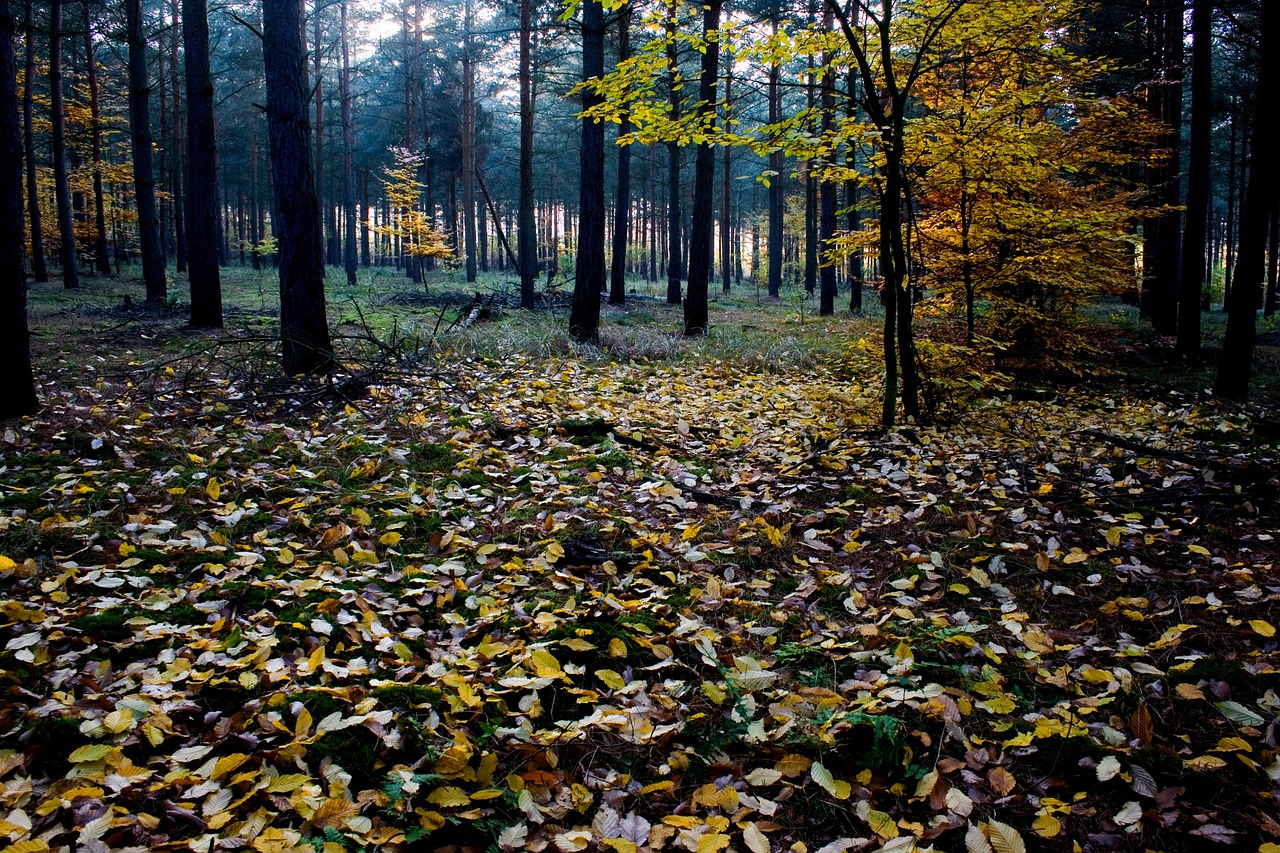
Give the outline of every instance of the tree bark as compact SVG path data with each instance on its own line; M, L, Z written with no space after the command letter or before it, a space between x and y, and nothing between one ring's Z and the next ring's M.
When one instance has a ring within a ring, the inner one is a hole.
M179 90L178 35L179 26L178 0L171 0L172 25L170 29L169 56L169 79L172 102L172 155L170 159L170 176L174 223L176 270L181 273L188 271L188 248L186 226L183 152L185 137L183 130L180 88Z
M780 298L784 243L784 199L783 186L784 154L780 146L776 146L769 154L769 165L770 177L768 191L767 288L768 295L773 298ZM771 64L769 69L768 88L768 113L771 126L781 122L781 67L777 64ZM776 37L779 26L780 8L775 4L771 18L771 33Z
M667 303L672 304L682 304L682 278L681 247L682 243L680 193L681 146L675 141L667 143L668 170L667 241L668 248L667 281ZM668 93L670 110L669 117L673 122L680 118L681 102L678 86L678 58L675 37L677 26L677 5L675 0L670 0L667 13L666 30L669 42L666 51L669 72Z
M0 0L0 366L0 419L34 414L38 408L31 363L27 317L23 191L23 141L20 131L16 80L17 64L14 50L16 21L8 0Z
M306 65L307 57L302 38L302 10L297 0L263 0L263 48L266 76L268 125L271 148L273 193L276 215L273 219L279 242L279 262L281 305L281 328L284 372L291 375L326 371L334 365L326 314L320 216L311 157L312 152L307 109L309 90Z
M1148 184L1156 202L1171 208L1165 213L1148 221L1144 227L1144 274L1141 303L1143 312L1160 334L1174 334L1177 329L1177 291L1181 258L1181 212L1177 209L1181 200L1179 182L1181 151L1183 36L1183 0L1157 0L1152 6L1152 17L1150 21L1152 50L1149 72L1148 108L1154 118L1164 123L1167 128L1158 145L1169 153L1168 160L1148 169Z
M684 309L684 334L689 337L704 334L708 328L708 297L713 246L715 173L715 147L709 140L698 144L695 161L695 176L689 254L689 274ZM702 133L709 135L714 131L716 112L716 87L719 71L719 22L724 0L707 0L703 5L703 32L705 43L702 54L699 84L699 101L696 113L697 125Z
M1280 62L1273 42L1280 23L1280 6L1273 2L1261 3L1260 31L1261 57L1256 90L1250 178L1240 216L1240 241L1235 282L1213 391L1217 396L1244 400L1248 395L1252 368L1257 316L1266 261L1267 230L1272 197L1280 190L1280 162L1275 155L1275 146L1280 143L1280 116L1274 108L1274 99L1280 95Z
M102 125L100 109L98 78L94 53L92 21L89 8L86 3L84 40L86 73L89 92L91 148L95 230L94 255L96 270L99 275L107 276L111 274L110 252L107 243L105 204L102 169Z
M78 255L74 231L73 215L66 160L65 108L62 84L63 78L61 54L62 48L62 0L50 0L49 77L51 108L51 140L56 203L59 224L60 244L59 254L65 288L73 289L79 286Z
M598 340L600 293L604 278L604 128L602 122L585 116L582 121L582 138L580 158L579 221L574 292L569 325L570 335L579 342L593 342ZM582 81L598 80L604 74L604 14L601 0L583 0L583 54ZM603 101L602 96L592 87L583 90L583 111L589 110Z
M34 281L42 283L49 280L43 240L42 214L40 208L34 138L34 101L33 90L36 73L35 50L35 29L33 19L33 0L26 0L24 7L25 12L24 29L24 58L25 64L23 106L23 135L26 165L27 198L31 231L31 248Z
M631 215L631 145L621 145L618 149L614 231L613 232L609 304L622 305L626 300L626 266ZM630 58L630 30L631 8L628 4L620 11L619 24L619 63ZM620 138L631 132L629 115L623 112L617 132Z
M731 206L732 174L731 146L724 145L722 159L720 227L720 256L722 292L727 293L731 292L731 284L733 257L733 219ZM731 89L732 71L730 55L726 52L724 57L726 61L724 76L724 118L726 129L730 126L729 106L732 93Z
M827 316L833 315L837 288L836 266L829 254L833 248L836 229L836 196L839 186L834 180L826 179L821 182L818 243L820 267L820 315ZM835 70L831 67L832 57L829 52L824 54L820 96L821 114L821 129L824 137L830 137L834 128L835 98ZM828 7L823 13L823 31L829 31L834 23L831 11ZM830 156L830 165L834 165L834 148Z
M182 0L182 24L186 69L187 118L187 185L186 224L188 239L188 261L191 296L190 325L194 328L222 328L223 322L218 250L220 226L220 192L214 111L214 89L210 66L207 0Z
M518 244L521 287L521 308L532 309L535 304L535 288L537 276L538 253L533 180L533 154L535 99L532 76L532 45L531 0L520 0L520 36L519 59L520 117Z
M343 127L344 161L345 269L348 286L355 287L357 282L358 257L354 162L354 129L352 119L348 33L348 0L342 0L340 5L341 21L342 76L340 83L341 115Z
M462 124L461 128L462 170L462 225L464 245L466 282L473 283L477 278L477 253L475 177L476 171L475 110L475 76L472 57L472 0L465 0L464 25L464 40L462 48Z
M150 304L161 304L168 298L164 255L157 209L149 107L150 87L147 75L147 41L142 14L142 0L125 0L128 58L130 123L135 199L146 301Z
M1207 283L1206 242L1211 189L1212 101L1212 0L1194 0L1192 12L1193 46L1192 50L1191 123L1185 222L1181 251L1176 352L1192 361L1199 360L1201 344L1201 295Z

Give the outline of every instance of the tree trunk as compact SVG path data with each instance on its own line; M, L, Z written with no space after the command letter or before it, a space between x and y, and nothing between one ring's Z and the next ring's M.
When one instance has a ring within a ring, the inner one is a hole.
M42 283L49 280L43 240L42 214L40 208L34 138L34 81L36 74L35 49L35 30L33 20L33 0L25 0L24 39L24 58L25 62L23 108L23 134L26 168L27 198L31 231L31 248L34 281Z
M462 48L462 114L461 118L462 188L462 206L465 273L467 282L472 283L477 280L477 253L475 176L476 171L475 110L475 76L471 52L472 8L471 0L466 0L464 16L464 40Z
M268 127L271 146L273 196L276 206L274 221L279 243L281 310L280 315L284 373L291 375L325 371L334 365L326 314L320 216L311 157L312 152L306 105L310 92L306 67L307 57L302 38L302 10L297 0L263 0L263 50L266 74Z
M142 15L142 0L125 0L127 34L131 146L134 171L134 185L143 276L147 303L162 304L167 298L165 259L161 239L155 192L155 178L149 107L150 86L147 76L146 37Z
M313 94L315 115L314 132L314 163L313 167L320 233L321 268L322 276L326 274L328 245L325 232L326 204L324 180L325 176L323 107L324 107L324 86L322 62L322 13L325 7L320 0L313 0L312 22L313 26L312 44L310 45L314 79L314 90Z
M783 264L785 203L783 189L784 154L780 147L776 147L769 154L768 218L767 263L768 268L767 283L767 294L774 299L780 297ZM779 64L771 64L769 69L768 88L768 111L770 124L776 124L782 121L782 109L780 85L781 79L781 68ZM771 18L771 32L774 37L778 34L780 10L775 4Z
M183 151L185 138L183 130L180 89L179 90L178 35L179 25L178 0L171 0L172 25L170 29L169 56L169 79L172 102L172 156L170 160L170 177L173 206L176 268L179 273L188 272L188 247L186 227Z
M727 293L731 292L731 283L733 259L733 220L731 206L732 170L731 145L723 145L720 225L720 256L722 287L722 292ZM731 89L732 69L730 56L726 50L725 57L726 62L724 78L724 118L726 129L730 126L729 106L732 93Z
M221 328L223 323L218 251L219 241L220 192L214 112L214 87L210 69L208 20L206 0L182 0L182 25L186 67L187 125L187 223L189 276L191 295L190 324L192 328Z
M626 266L631 215L631 145L623 145L618 148L617 179L615 198L615 218L613 234L609 304L622 305L626 300ZM631 8L628 4L621 10L619 20L619 63L630 58L630 30ZM623 113L617 132L620 138L631 132L629 114Z
M829 178L821 182L820 195L819 227L820 293L820 314L824 316L833 315L837 288L836 266L829 254L833 249L836 230L836 199L838 184ZM826 137L830 136L834 128L835 100L835 72L831 65L833 59L829 52L824 55L820 97L822 134ZM828 7L823 14L823 31L829 31L833 24L833 15ZM834 149L829 156L829 164L834 166Z
M1146 238L1144 248L1144 278L1142 292L1142 309L1159 334L1174 334L1177 329L1177 290L1181 257L1181 213L1177 209L1181 201L1179 183L1182 116L1183 0L1158 0L1153 6L1151 26L1152 51L1149 75L1148 108L1156 119L1163 122L1168 128L1157 145L1170 153L1168 160L1148 170L1148 184L1157 202L1170 208L1168 212L1147 221L1144 231Z
M715 146L709 141L698 144L695 162L695 176L689 254L689 275L684 310L684 334L689 337L704 334L708 328L708 296L713 246L715 172ZM706 44L702 53L699 85L698 126L711 135L715 126L716 104L716 87L719 71L719 29L720 15L724 0L707 0L703 5L703 31Z
M1194 0L1192 15L1193 40L1191 94L1191 132L1185 222L1185 228L1182 236L1176 352L1192 361L1199 360L1201 343L1201 295L1207 284L1206 242L1211 190L1212 100L1212 0Z
M667 242L668 246L667 283L667 303L680 304L682 300L681 225L680 178L681 164L681 146L676 142L669 142L667 146L668 168ZM678 58L675 37L677 25L677 5L675 0L669 0L666 27L669 43L666 49L669 77L669 118L676 122L680 116L681 100L678 85Z
M94 247L95 268L99 275L106 276L111 274L110 252L107 243L105 204L102 169L102 126L100 110L98 79L94 53L92 21L89 8L86 3L84 37L86 74L89 92L91 148L95 230Z
M593 342L598 340L600 293L604 278L604 128L603 122L585 117L582 121L582 139L580 157L579 220L575 282L569 327L570 335L579 342ZM601 0L583 0L583 44L582 77L584 81L597 80L604 75L604 14ZM583 110L587 111L602 102L602 96L592 87L583 90Z
M27 318L23 190L23 141L20 131L16 85L17 68L15 51L16 21L8 0L0 0L0 366L0 420L34 414L38 407L31 364Z
M352 117L350 82L350 67L348 37L348 0L343 0L340 7L341 21L342 74L340 85L341 113L343 128L344 158L345 269L348 286L355 287L357 282L358 250L356 237L357 223L355 195L354 152L354 131Z
M520 37L519 60L520 118L518 244L521 285L521 308L532 309L535 304L535 288L537 276L538 253L533 180L533 156L535 97L532 76L532 45L531 0L520 0Z
M818 188L814 173L818 161L810 160L805 165L805 244L804 267L804 287L807 294L812 295L817 288L818 246L819 231L818 224ZM808 59L808 68L806 90L806 99L809 115L813 114L816 102L816 75L812 55ZM821 127L810 125L810 132L817 134Z
M1275 155L1275 146L1280 144L1280 116L1274 108L1274 98L1280 96L1280 65L1273 41L1280 21L1280 4L1266 2L1261 5L1260 30L1261 57L1256 90L1250 178L1241 212L1240 237L1236 277L1214 387L1215 395L1235 399L1245 399L1248 394L1253 362L1257 310L1259 306L1266 261L1267 228L1272 198L1280 189L1280 164Z
M66 160L65 109L62 85L63 76L61 59L62 37L62 0L50 0L49 77L51 108L51 141L57 212L59 223L60 245L59 257L62 268L64 287L68 289L78 288L79 283L77 249L74 232L73 215Z

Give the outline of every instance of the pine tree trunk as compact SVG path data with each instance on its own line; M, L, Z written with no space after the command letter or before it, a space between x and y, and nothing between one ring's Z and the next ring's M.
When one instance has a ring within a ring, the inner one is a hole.
M302 11L297 0L263 0L263 50L266 74L267 106L275 213L273 220L279 242L281 310L280 317L283 348L283 368L286 374L293 375L325 371L334 365L326 314L320 214L311 162L312 152L306 105L310 94L306 68L307 58L302 39Z
M837 292L836 267L829 255L833 248L836 229L836 198L838 187L834 181L828 179L821 181L818 244L821 263L820 274L820 315L829 316L834 314L835 299ZM832 56L828 52L823 59L823 73L820 96L821 114L821 127L824 135L830 135L834 127L835 103L835 72L831 66ZM823 31L829 31L833 23L833 13L826 7L823 17ZM834 151L829 155L830 165L834 165Z
M731 285L733 258L733 236L734 232L733 215L731 204L732 168L731 146L725 144L723 148L722 159L720 229L720 256L722 292L727 293L731 292ZM729 126L729 106L731 98L732 59L727 50L725 54L724 93L725 98L724 115L725 127Z
M1211 190L1212 100L1212 0L1194 0L1192 14L1193 40L1191 94L1191 132L1185 220L1181 251L1176 352L1193 362L1199 360L1201 344L1201 295L1206 286L1206 242Z
M668 162L667 249L667 303L680 305L682 300L681 225L681 196L680 192L681 148L677 142L669 142L667 146ZM677 87L678 59L674 37L677 24L677 6L675 0L669 0L666 26L669 42L667 49L669 104L670 108L669 117L674 121L679 120L681 104L680 93Z
M186 225L188 240L188 260L191 295L190 324L192 328L221 328L223 323L218 251L220 226L220 192L214 112L214 87L210 69L208 21L206 0L182 0L182 24L186 69L187 118L187 180Z
M521 308L534 308L538 260L538 250L534 204L533 169L533 142L535 101L532 77L532 45L531 0L520 0L520 38L519 61L520 117L518 244L521 285Z
M462 174L462 206L465 274L467 283L474 283L477 278L476 198L475 187L476 162L474 72L471 49L472 9L471 0L465 0L464 23L464 39L462 51L462 120L461 132Z
M149 106L150 86L147 75L147 42L142 15L142 0L125 0L128 58L130 123L135 199L143 276L147 304L162 304L167 298L165 262L155 195L155 176Z
M356 215L354 160L354 137L350 85L350 66L348 37L348 0L343 0L340 7L341 17L342 72L340 92L344 148L345 271L348 285L355 288L357 282L358 250L356 239L357 226ZM365 244L367 256L367 233Z
M176 270L181 273L188 272L188 245L186 227L184 172L184 155L185 137L183 130L178 64L179 23L178 0L171 0L172 25L170 29L169 58L169 75L172 115L172 156L170 162L171 193L173 201Z
M618 148L617 179L615 198L615 217L612 246L613 257L611 263L609 304L622 305L626 300L626 267L629 231L631 223L631 165L632 145L623 145ZM620 13L619 22L619 63L630 58L630 28L631 6L624 6ZM617 132L620 138L631 132L630 115L623 113Z
M18 101L16 87L17 67L15 51L16 21L8 0L0 0L0 366L0 420L34 414L38 407L31 365L27 313L23 195L23 141L20 131Z
M1215 395L1235 399L1245 399L1248 395L1253 363L1257 310L1260 305L1262 283L1265 274L1267 230L1272 198L1280 189L1280 162L1275 155L1276 146L1280 144L1280 115L1274 108L1274 99L1280 96L1280 63L1274 40L1280 29L1280 4L1266 2L1261 5L1260 29L1261 59L1254 102L1256 112L1252 137L1251 174L1240 216L1240 241L1235 282L1214 387Z
M697 146L695 165L694 196L691 214L688 284L684 306L684 334L689 337L705 334L708 328L708 303L713 245L715 175L715 146L708 141ZM723 0L707 0L703 5L703 32L706 44L702 53L699 86L698 124L709 133L715 128L716 88L719 71L719 23Z
M90 112L90 126L95 233L94 240L94 259L98 275L107 276L111 274L110 252L107 243L105 204L102 169L102 124L100 111L98 77L94 54L93 29L89 8L86 4L84 39L86 76L88 85Z
M34 138L34 81L36 74L35 49L35 31L33 19L33 0L25 0L24 40L24 57L25 63L23 105L23 136L26 168L27 198L31 230L30 234L34 281L41 283L49 280L43 240L42 212L40 208Z
M767 294L773 298L780 298L783 263L784 241L784 201L783 186L784 155L780 147L769 153L768 231L767 248L768 257ZM769 69L768 90L768 111L770 124L781 122L781 67L777 64L771 64ZM775 38L778 32L780 11L776 4L771 17L771 32Z
M59 254L65 288L73 289L79 286L78 255L74 232L73 215L67 168L67 150L65 134L65 111L61 54L62 50L62 0L50 0L49 77L51 109L51 141L56 200L60 239Z
M578 342L594 342L598 340L601 287L604 281L604 123L586 117L582 121L582 140L580 153L579 220L574 291L569 324L569 334ZM602 78L604 73L604 12L601 0L583 0L583 42L582 79L586 81ZM583 110L587 111L602 102L602 96L592 88L583 91Z

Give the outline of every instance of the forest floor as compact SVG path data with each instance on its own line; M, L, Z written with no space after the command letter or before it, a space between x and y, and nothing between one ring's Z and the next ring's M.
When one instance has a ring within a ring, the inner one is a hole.
M714 302L712 334L694 343L677 337L679 310L652 299L604 312L602 349L580 350L563 335L564 313L503 311L466 330L455 324L471 297L460 287L429 297L389 274L348 290L330 275L330 311L348 372L332 382L284 382L273 374L274 282L270 274L228 273L226 333L187 332L181 307L153 311L122 300L137 285L88 279L79 293L32 286L33 345L46 410L0 433L0 850L514 851L1010 851L1280 849L1280 593L1274 352L1261 353L1260 404L1233 407L1206 396L1207 371L1163 368L1168 350L1118 304L1081 317L1078 377L1067 382L1063 365L1010 377L939 374L951 393L935 422L880 433L876 319L818 318L802 300L758 303L753 291Z

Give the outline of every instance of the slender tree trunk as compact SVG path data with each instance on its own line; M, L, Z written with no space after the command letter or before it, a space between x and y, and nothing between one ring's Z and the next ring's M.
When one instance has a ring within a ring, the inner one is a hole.
M770 297L779 299L781 290L784 244L784 154L780 147L776 147L769 154L770 174L768 192L767 292ZM776 124L782 121L781 82L781 66L775 63L770 65L768 83L768 111L770 124ZM775 4L771 18L771 30L773 37L777 36L779 26L780 8Z
M733 214L731 205L732 171L731 145L723 146L720 224L720 256L722 287L722 292L727 293L731 292L731 284L733 257L733 237L734 233ZM732 58L726 50L725 54L724 91L724 116L725 126L729 127L730 116L729 111L732 92Z
M264 227L263 212L259 194L259 118L255 115L253 119L253 134L250 147L251 197L252 219L251 227L252 251L252 266L254 270L261 270L261 244L264 238Z
M328 243L324 229L326 216L327 201L325 194L324 125L323 119L324 95L324 82L322 62L322 23L324 6L321 0L313 0L312 19L312 42L310 46L314 80L314 167L315 192L319 214L318 225L320 229L321 263L322 274L326 274Z
M681 223L681 207L680 188L681 146L676 142L667 143L668 168L667 242L668 246L667 285L667 303L680 304L682 300ZM679 119L681 107L677 50L674 36L677 28L678 7L675 0L669 0L666 25L669 43L667 48L669 103L670 108L669 117L674 121Z
M1276 146L1280 144L1280 115L1274 108L1274 99L1280 96L1280 63L1274 40L1280 29L1280 6L1271 1L1261 5L1260 29L1261 57L1254 103L1256 112L1253 131L1250 179L1241 212L1240 241L1237 272L1214 387L1215 395L1241 400L1248 396L1252 367L1257 315L1265 269L1267 230L1272 198L1280 189L1280 162L1275 155Z
M631 221L631 165L632 145L623 145L618 148L617 179L615 198L615 211L610 279L610 304L623 305L626 299L626 265L628 249L628 238ZM628 4L621 10L619 20L619 63L630 59L630 30L631 8ZM631 131L629 114L623 113L618 129L618 134L621 138Z
M804 285L806 293L812 295L817 288L818 260L819 219L818 188L814 172L818 164L816 160L809 160L805 166L805 234ZM811 55L808 59L808 68L806 90L806 99L809 112L812 116L817 101L816 94L816 76L813 58ZM817 134L821 129L820 125L810 125L810 132Z
M1207 285L1206 244L1211 191L1212 99L1212 0L1194 0L1192 7L1193 50L1192 54L1191 131L1185 224L1182 238L1176 351L1190 361L1198 361L1201 347L1201 294Z
M689 337L704 334L708 328L708 302L713 246L715 172L715 146L710 142L704 142L697 147L695 163L695 178L690 237L688 286L684 306L684 334ZM723 0L707 0L703 5L703 32L706 43L702 55L699 88L698 124L709 134L714 131L716 110L716 87L719 71L719 24Z
M1149 106L1154 109L1155 117L1168 127L1159 145L1171 155L1165 162L1149 170L1149 182L1158 202L1170 208L1169 212L1148 221L1149 242L1144 247L1144 273L1142 308L1158 333L1173 334L1177 331L1177 291L1181 258L1181 214L1178 209L1181 202L1179 182L1181 154L1183 35L1183 0L1159 0L1153 5L1152 36L1154 48L1149 78L1154 84L1148 94Z
M62 268L64 287L68 289L78 288L79 283L77 248L74 231L73 214L66 161L67 153L65 134L65 107L63 94L62 49L62 0L50 0L49 77L51 108L51 133L53 166L60 239L60 261Z
M464 25L464 40L462 48L462 122L461 130L462 177L462 203L464 254L466 281L471 283L477 280L477 253L475 177L476 167L474 72L472 57L472 0L465 0Z
M184 150L186 136L184 131L179 80L178 46L179 42L179 11L178 0L171 0L172 26L170 30L169 61L172 120L171 189L173 204L176 267L178 272L188 272L188 260L187 219L185 209L187 200L184 182Z
M35 29L33 19L33 0L25 0L24 7L24 59L25 63L23 105L23 134L26 168L27 198L31 231L31 248L34 281L41 283L49 280L43 240L42 215L39 202L39 188L35 155L34 132L34 81L36 74L35 47Z
M110 251L107 243L105 201L103 189L102 156L102 127L99 98L98 76L94 53L92 21L88 5L86 4L84 40L86 74L89 92L91 148L95 230L94 247L95 268L99 275L106 276L111 274Z
M157 210L149 107L150 85L147 74L147 42L142 15L142 0L125 0L128 53L131 146L134 172L134 185L143 276L147 303L162 304L167 298L165 263Z
M598 340L601 285L604 281L604 129L602 122L585 117L582 121L582 139L580 157L579 227L577 237L577 255L574 292L569 325L570 335L579 342L593 342ZM604 73L604 14L601 0L583 0L583 37L582 80L587 81L602 78ZM583 91L583 111L602 103L603 97L592 87Z
M820 277L820 315L827 316L834 315L837 290L836 266L829 254L833 250L836 231L836 198L838 186L833 180L823 179L820 189L819 233ZM832 57L828 52L823 59L823 71L820 96L822 134L828 138L834 129L835 107L835 70L831 67ZM823 16L823 31L829 31L833 24L833 13L826 7ZM835 165L833 148L828 164Z
M1269 317L1274 315L1280 307L1280 281L1278 281L1280 270L1280 192L1272 195L1272 203L1269 219L1270 223L1266 297L1264 305L1264 314Z
M520 0L520 38L519 61L520 117L518 244L521 285L521 308L534 308L538 250L534 205L533 160L535 97L532 76L532 45L531 0Z
M214 112L214 90L210 67L208 22L206 0L182 0L182 23L186 70L187 120L187 223L189 276L191 292L190 326L194 328L221 328L223 323L218 251L220 192Z
M355 195L354 152L354 129L352 119L348 24L348 0L341 0L341 25L342 76L340 85L341 113L343 128L344 156L345 269L348 286L355 287L357 281L358 251L356 239L357 223Z
M18 98L16 87L17 66L15 51L16 21L8 0L0 0L0 366L0 420L34 414L38 408L30 355L27 307L23 197L23 140L20 133Z
M334 365L326 314L320 215L311 160L312 153L306 106L310 91L306 69L307 57L302 38L302 9L297 0L263 0L263 46L267 91L267 107L276 216L272 218L278 235L281 303L281 327L284 371L289 375L326 371Z
M1236 252L1236 225L1237 221L1236 208L1238 129L1238 100L1232 96L1229 117L1230 125L1229 148L1227 175L1227 188L1225 238L1223 249L1224 286L1223 309L1225 311L1229 302Z

